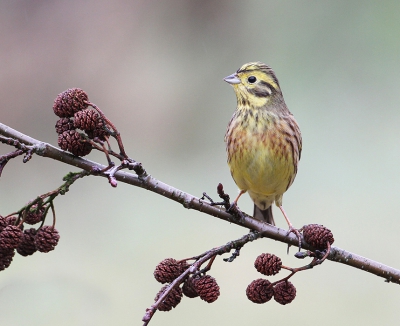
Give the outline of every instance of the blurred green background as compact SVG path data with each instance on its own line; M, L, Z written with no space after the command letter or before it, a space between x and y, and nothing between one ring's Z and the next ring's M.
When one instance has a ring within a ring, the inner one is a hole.
M82 87L120 130L129 156L143 163L150 175L199 197L204 190L215 197L216 184L221 181L232 197L238 192L226 166L224 135L226 126L236 106L233 89L221 80L247 62L259 60L271 65L279 78L287 104L301 126L304 146L297 179L284 197L284 206L295 226L320 222L334 232L335 245L400 269L400 257L395 247L398 243L400 200L400 115L399 104L400 2L391 1L115 1L0 1L1 122L35 138L56 145L57 141L54 125L57 119L51 108L57 94L70 87ZM111 188L106 179L93 177L77 182L66 195L56 199L57 225L61 238L55 251L25 258L17 255L9 268L0 273L0 324L8 325L142 325L141 319L161 286L154 279L152 273L157 263L168 256L180 259L193 256L242 236L247 230L200 213L184 209L173 202L149 192L120 183L116 189ZM198 299L185 299L170 313L157 312L150 325L249 325L282 323L304 325L315 319L322 325L386 325L398 323L399 285L384 283L382 279L337 263L328 262L312 270L295 275L292 280L297 288L297 297L290 305L282 306L273 301L257 306L246 299L245 289L252 280L261 277L253 267L254 260L261 252L273 252L282 257L284 265L299 266L305 262L293 259L294 249L286 256L286 245L265 239L245 246L237 260L230 265L217 258L210 274L216 278L221 288L221 297L210 305ZM5 167L0 186L0 214L5 215L17 210L29 200L60 185L61 179L72 167L35 156L27 165L19 157ZM248 212L253 211L249 197L244 195L239 207ZM279 227L286 227L283 217L275 208L275 219ZM94 152L88 158L105 163L104 156ZM2 155L12 149L0 144Z

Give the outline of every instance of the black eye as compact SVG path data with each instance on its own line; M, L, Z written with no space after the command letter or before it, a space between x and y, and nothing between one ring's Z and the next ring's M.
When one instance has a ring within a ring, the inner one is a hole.
M251 76L249 77L248 78L248 82L251 83L255 83L257 79L255 78L257 77Z

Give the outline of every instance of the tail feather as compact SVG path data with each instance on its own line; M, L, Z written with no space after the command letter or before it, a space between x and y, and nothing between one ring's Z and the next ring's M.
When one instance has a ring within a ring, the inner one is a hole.
M272 205L265 210L262 210L255 205L254 206L254 211L253 216L254 218L259 220L264 221L272 225L276 225L275 224L272 212Z

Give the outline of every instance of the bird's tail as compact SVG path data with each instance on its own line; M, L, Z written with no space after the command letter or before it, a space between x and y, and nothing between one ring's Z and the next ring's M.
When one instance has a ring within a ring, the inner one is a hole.
M272 205L265 210L262 210L255 205L254 206L254 211L253 216L254 218L259 220L264 221L272 225L276 225L275 224L272 212Z

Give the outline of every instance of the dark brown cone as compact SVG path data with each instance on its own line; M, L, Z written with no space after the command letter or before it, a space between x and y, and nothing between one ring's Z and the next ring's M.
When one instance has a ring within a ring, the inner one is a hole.
M288 281L284 281L277 283L274 287L274 300L279 303L283 305L285 305L293 301L296 296L296 289L292 283Z
M23 231L18 227L13 225L9 225L4 228L0 234L0 248L3 249L16 249L22 240L23 235Z
M57 133L60 134L64 132L64 131L73 130L75 129L74 124L74 122L69 118L60 118L56 123L55 128Z
M86 93L82 90L78 88L73 88L65 91L59 94L56 98L53 105L53 110L56 115L62 118L67 117L73 117L75 112L86 109L88 106L88 97Z
M10 225L15 225L16 221L17 221L17 217L15 216L8 216L6 219L6 220L9 226Z
M246 294L249 300L255 303L260 304L270 301L273 296L274 292L273 287L269 287L271 283L267 280L263 279L257 279L248 285L248 286L246 290Z
M46 253L53 250L58 243L60 237L58 231L54 228L51 226L44 226L38 230L35 237L34 243L38 251Z
M96 137L100 138L99 139L104 141L105 140L108 138L109 134L104 128L104 125L100 127L97 127L93 132L93 138Z
M186 297L193 298L197 297L199 296L194 287L194 283L196 279L192 278L194 277L190 277L186 279L186 280L183 284L182 289L183 293Z
M160 262L156 267L153 274L156 280L162 284L171 282L183 273L185 269L183 264L172 258L167 258Z
M6 217L0 216L0 233L6 226L10 225L14 225L17 219L17 217L13 216Z
M33 225L38 223L42 221L44 212L45 211L45 207L42 206L38 211L37 209L37 205L35 204L30 207L29 211L26 215L25 220L24 222L28 224Z
M281 270L282 262L280 258L273 254L266 253L262 253L264 254L259 255L255 261L254 265L258 272L268 276L271 276L276 274Z
M88 135L89 138L99 137L102 141L106 139L107 133L104 128L104 123L99 114L95 110L91 109L87 109L82 111L75 113L74 117L74 121L75 127L85 131Z
M334 241L333 235L331 231L327 228L322 225L314 224L310 224L303 227L303 236L305 241L312 246L319 250L322 250L327 249L327 242L328 242L332 245Z
M206 275L194 280L194 288L195 290L199 295L201 299L209 303L216 301L220 294L219 287L216 281L213 277L209 275Z
M74 126L79 129L87 131L91 131L95 130L98 125L100 124L100 128L103 124L99 115L95 110L91 109L85 109L85 110L77 112L74 115Z
M37 249L34 242L35 242L36 230L35 228L31 228L24 231L22 240L17 249L18 253L23 256L27 256L31 255L37 251Z
M0 271L1 271L9 267L15 254L15 253L14 249L0 249Z
M180 262L182 273L188 268L191 266L186 262L188 261L180 261Z
M180 302L182 298L182 291L180 287L174 287L170 292L165 299L161 303L158 307L159 312L160 311L170 311L171 309L176 307ZM161 295L168 286L169 285L164 285L158 293L155 298L155 302L159 299Z
M58 138L58 144L61 149L66 150L77 156L83 156L87 155L91 152L92 148L91 144L87 142L84 141L81 135L77 131L73 130L71 131L66 131L59 135Z

